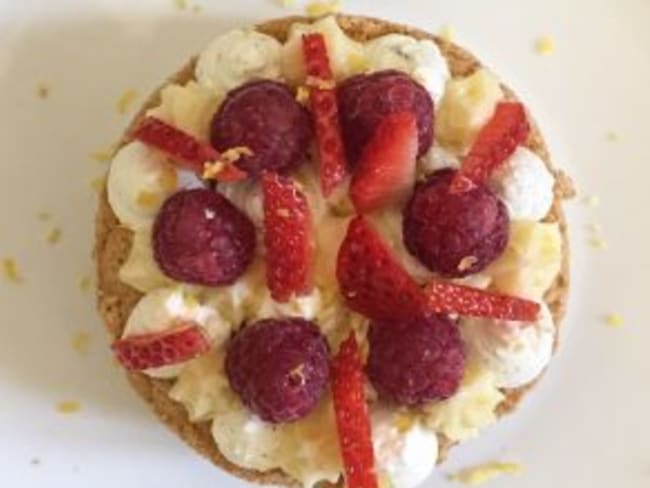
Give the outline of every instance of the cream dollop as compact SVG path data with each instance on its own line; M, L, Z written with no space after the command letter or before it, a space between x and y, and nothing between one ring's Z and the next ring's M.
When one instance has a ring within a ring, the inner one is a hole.
M435 145L419 159L417 168L420 176L425 177L437 171L448 168L455 169L459 169L461 165L460 157L453 152L435 143Z
M387 479L387 485L393 488L414 488L420 485L430 476L434 469L438 458L438 440L435 432L422 426L418 420L412 419L403 414L380 407L375 407L371 415L372 435L377 471L380 479Z
M480 363L480 359L470 357L459 389L455 395L446 400L424 407L425 421L427 426L443 434L452 441L460 441L477 436L479 431L497 421L496 410L497 406L503 401L504 396L497 387L494 374Z
M146 293L154 290L160 288L173 285L174 281L163 274L154 259L151 241L151 229L143 229L135 232L128 258L119 270L119 277L121 281L141 292Z
M211 307L202 305L180 287L173 288L162 288L154 290L143 297L134 308L128 320L121 338L127 338L136 336L163 332L172 328L180 321L191 321L204 328L214 347L218 347L228 339L231 330L230 324L223 320L217 311ZM179 374L187 362L183 363L145 370L146 375L158 378L173 378Z
M196 66L195 72L198 82L218 94L224 94L237 87L247 82L258 79L264 79L281 80L281 44L274 38L253 30L237 29L216 37L199 56Z
M553 189L554 185L554 177L540 157L527 148L520 146L515 152L493 175L490 185L502 199L508 208L511 220L529 220L538 221L543 219L548 213L552 205L554 197Z
M329 396L321 400L320 404L306 417L293 423L276 425L269 424L252 415L243 408L232 392L226 392L225 404L227 408L215 416L212 426L212 434L223 455L230 461L245 468L263 471L274 469L280 469L298 481L306 488L311 488L321 481L326 481L335 484L343 471L332 402Z
M302 48L302 36L310 33L321 33L324 37L333 74L336 79L343 79L363 71L366 67L364 48L362 44L352 40L342 30L333 16L327 16L311 24L295 23L290 28L288 38L282 49L282 63L284 76L291 84L298 85L304 83L306 76Z
M209 138L210 123L221 101L221 95L193 80L184 85L170 84L161 90L161 103L156 107L148 111L147 115L158 118L195 137L206 142Z
M164 155L151 149L136 140L119 149L112 162L108 173L107 188L108 200L111 207L122 224L133 230L139 230L148 228L152 225L156 215L166 199L181 188L185 188L202 186L201 181L191 172L179 169L170 163Z
M366 44L366 55L369 71L376 71L394 69L404 72L424 86L431 95L435 103L439 102L444 92L446 83L450 78L450 73L446 59L441 53L437 45L432 40L418 40L410 36L398 34L390 34L374 39Z
M542 373L549 363L552 357L556 331L551 313L546 305L542 304L540 315L536 322L529 324L496 320L467 318L462 323L463 337L471 350L481 361L483 365L493 373L497 387L503 388L516 388L526 385L534 380Z

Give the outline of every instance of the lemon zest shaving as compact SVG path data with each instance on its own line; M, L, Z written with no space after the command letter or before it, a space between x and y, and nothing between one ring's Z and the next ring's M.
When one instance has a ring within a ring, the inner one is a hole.
M122 115L126 114L138 98L139 94L138 90L132 89L127 89L121 94L116 103L116 109L119 114Z

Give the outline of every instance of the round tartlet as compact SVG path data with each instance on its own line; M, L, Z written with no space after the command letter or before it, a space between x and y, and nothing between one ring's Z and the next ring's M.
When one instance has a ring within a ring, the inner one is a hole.
M134 234L121 225L110 206L105 192L101 195L97 214L95 252L98 279L97 292L99 311L112 338L117 339L121 336L128 318L142 294L122 282L118 272L128 256ZM159 418L188 444L221 468L243 479L268 484L298 486L297 482L280 470L261 472L245 469L230 462L221 454L211 435L210 422L192 423L183 407L167 395L173 383L169 380L155 379L138 372L130 372L127 377L133 387L148 403ZM569 286L569 259L566 223L562 208L562 201L573 193L571 182L563 173L553 167L546 145L538 128L531 120L532 130L526 146L543 160L555 178L553 206L545 221L558 223L563 239L562 268L544 299L553 317L556 329L556 346L559 334L559 325L564 314ZM355 16L337 15L337 21L345 33L356 41L365 41L391 33L405 34L418 39L429 39L435 42L446 59L452 76L468 76L481 67L480 62L464 49L446 40L421 30L373 18ZM290 26L296 22L311 22L305 17L286 17L256 25L256 30L276 38L281 42L286 40ZM504 391L505 399L498 408L497 413L502 416L514 410L528 391L534 386L534 382L524 387ZM160 90L156 90L149 98L135 117L119 144L119 148L130 142L131 129L143 119L146 112L160 103ZM196 59L192 59L166 82L184 83L193 79ZM454 443L440 436L440 460L444 459ZM516 96L509 88L502 86L507 99L515 100Z

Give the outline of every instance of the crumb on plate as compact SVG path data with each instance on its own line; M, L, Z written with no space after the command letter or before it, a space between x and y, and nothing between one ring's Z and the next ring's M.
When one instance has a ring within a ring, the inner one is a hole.
M91 186L94 191L98 194L99 194L103 191L106 184L106 175L102 175L93 179L91 182Z
M78 412L81 410L81 406L79 402L72 400L65 400L60 402L56 405L56 409L59 413L64 414L73 414Z
M137 99L139 95L138 91L134 89L127 89L121 94L116 103L116 109L119 114L123 115L127 113L133 105Z
M117 146L113 144L109 146L104 148L99 148L93 151L89 155L91 159L100 163L105 163L109 162L113 159Z
M524 471L521 465L514 463L489 462L484 464L469 468L464 469L454 474L448 476L449 480L465 484L474 485L478 485L491 480L500 475L506 474L509 475L519 475Z
M42 222L46 222L50 221L52 217L51 213L50 213L46 211L40 211L42 212L38 212L37 217L38 220Z
M441 38L448 42L453 42L456 37L456 30L454 26L450 24L445 24L439 29L438 34Z
M306 7L306 12L309 17L319 17L330 14L336 13L340 11L342 6L342 0L326 0L324 1L314 1L309 3Z
M62 229L59 227L52 227L54 228L50 229L46 235L46 242L51 245L54 245L61 241L62 233Z
M606 134L606 140L610 142L615 142L619 140L619 135L617 132L613 131L608 131Z
M624 325L624 321L623 316L617 313L611 313L605 316L605 321L608 326L614 328L619 328L623 326Z
M555 40L551 37L547 35L539 37L535 42L535 49L538 55L550 55L554 53L556 48Z
M2 260L3 275L6 281L12 283L17 284L22 282L22 277L17 263L15 259L10 257L7 257Z
M41 459L35 457L30 460L30 464L33 466L37 466L41 464Z
M92 279L90 275L83 275L80 279L79 284L80 288L83 293L85 293L89 292L92 286Z
M590 207L594 208L599 206L600 202L600 200L598 196L594 195L588 195L583 198L583 202Z
M602 236L595 236L589 239L589 245L593 248L597 250L606 250L608 247L607 243Z
M76 352L81 355L87 354L90 344L90 336L87 331L79 330L73 333L71 337L71 343L72 349Z
M187 5L187 0L174 0L174 4L177 9L179 10L183 10L187 9L188 3Z
M36 86L36 94L38 98L44 100L48 98L50 94L50 85L44 82L39 82Z

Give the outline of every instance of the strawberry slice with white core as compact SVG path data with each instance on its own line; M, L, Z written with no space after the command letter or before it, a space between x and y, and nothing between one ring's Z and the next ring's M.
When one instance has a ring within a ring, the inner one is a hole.
M450 188L451 192L460 193L487 182L493 172L497 168L511 156L519 145L525 142L530 132L530 127L524 106L517 102L501 102L497 106L494 114L488 123L481 130L472 146Z
M310 95L310 106L316 131L318 150L320 161L320 177L323 194L328 198L334 190L347 176L347 166L338 115L338 108L335 85L324 38L320 33L304 35L302 44L307 76L307 83Z
M351 488L378 488L378 482L375 469L375 463L368 406L366 401L362 361L359 347L353 332L341 345L339 352L333 361L331 370L334 405L341 450L346 476L346 487Z
M213 165L222 160L222 155L210 145L201 141L169 124L155 117L146 117L134 130L133 137L137 140L166 154L179 164L202 175L206 169L206 165ZM238 168L230 161L223 161L220 170L213 172L212 179L220 181L239 181L247 178L247 174Z
M308 294L312 288L312 265L314 249L313 233L310 209L306 197L292 180L274 173L266 172L262 175L265 232L264 239L266 250L267 285L274 300L285 303L294 295Z
M363 150L362 155L355 169L350 191L351 197L356 209L360 213L366 213L393 203L399 204L404 202L412 190L415 179L416 163L418 148L418 134L416 118L412 113L402 112L387 116L378 126L373 136Z
M541 309L538 303L528 300L507 295L482 290L456 284L438 281L432 281L425 288L428 309L433 312L446 314L453 313L466 316L481 317L513 321L520 321L524 323L534 323L538 318Z
M425 312L425 301L421 288L402 267L382 240L374 228L360 215L350 223L346 236L339 250L337 261L337 276L341 290L347 304L351 309L372 319L381 321L404 320Z
M162 332L128 337L117 340L111 346L119 362L130 371L138 371L181 363L199 356L209 351L210 347L210 342L203 329L193 322L182 322L172 329Z

